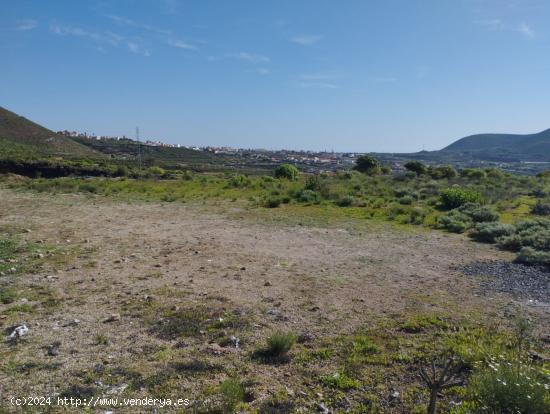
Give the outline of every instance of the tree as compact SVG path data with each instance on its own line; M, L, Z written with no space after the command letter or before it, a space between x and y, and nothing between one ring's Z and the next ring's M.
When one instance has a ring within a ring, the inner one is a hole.
M275 177L279 179L287 179L293 181L297 179L299 175L299 171L294 165L288 164L280 164L275 170Z
M370 175L375 175L380 173L380 165L379 161L375 158L371 156L367 155L363 155L356 158L355 165L354 169L362 173Z
M404 166L406 169L417 174L419 176L427 173L427 166L422 163L418 161L408 161Z

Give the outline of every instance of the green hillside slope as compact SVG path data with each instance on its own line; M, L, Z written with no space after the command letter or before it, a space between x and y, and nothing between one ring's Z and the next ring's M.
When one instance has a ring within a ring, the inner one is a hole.
M102 155L99 153L67 137L58 134L4 108L0 107L0 156L4 157L9 156L54 155L70 158L85 157L97 157Z

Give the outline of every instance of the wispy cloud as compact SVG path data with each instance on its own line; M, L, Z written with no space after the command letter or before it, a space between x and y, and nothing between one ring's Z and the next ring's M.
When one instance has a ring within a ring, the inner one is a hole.
M313 73L311 74L304 74L300 76L300 80L297 86L304 88L327 89L337 89L341 87L337 82L338 76L328 73Z
M489 31L502 31L515 32L520 34L527 38L533 38L537 36L534 30L530 25L525 22L516 25L504 22L500 19L490 19L488 20L480 20L473 22L476 24L484 28Z
M392 83L397 82L397 78L396 78L392 76L369 76L368 79L370 82L377 83Z
M116 23L122 25L136 28L159 34L167 35L171 34L171 31L160 28L144 23L137 22L133 20L126 17L115 15L107 15L106 17L110 19Z
M16 21L16 30L21 31L28 31L33 29L37 27L37 21L32 19L25 19L21 20Z
M269 57L262 55L249 53L247 52L240 52L236 53L232 53L227 55L227 57L233 58L245 61L254 64L266 64L271 62L271 59Z
M268 75L272 72L271 71L269 68L261 67L260 68L256 68L246 71L248 72L255 73L262 76Z
M170 46L181 49L190 50L199 50L198 46L188 41L179 39L174 37L172 31L145 23L139 22L123 16L115 15L106 15L106 17L119 25L129 27L148 32L153 34L156 39Z
M101 32L91 31L78 27L71 26L51 25L50 30L54 33L61 36L70 36L84 38L94 42L100 51L106 50L101 45L108 45L114 47L126 47L130 52L144 56L150 56L150 51L137 40L135 39L130 39L126 37L109 31Z
M297 44L304 46L311 46L317 43L322 40L322 36L318 35L309 35L304 34L300 35L297 35L290 38L290 41Z
M198 47L195 45L182 40L168 38L165 40L168 45L178 48L188 50L198 50Z
M526 23L524 23L524 22L520 24L517 30L520 33L526 37L531 38L535 37L535 33L533 29Z
M489 19L487 20L479 20L474 22L478 25L481 26L490 31L496 31L503 30L505 27L504 23L499 19Z

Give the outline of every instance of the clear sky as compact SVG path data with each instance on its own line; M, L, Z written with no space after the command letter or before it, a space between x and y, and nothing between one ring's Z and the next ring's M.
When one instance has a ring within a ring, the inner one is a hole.
M143 136L186 145L357 151L401 152L438 149L463 136L481 132L531 133L550 128L550 0L143 0L91 1L57 0L0 0L0 105L53 129L66 129L132 137L138 124Z

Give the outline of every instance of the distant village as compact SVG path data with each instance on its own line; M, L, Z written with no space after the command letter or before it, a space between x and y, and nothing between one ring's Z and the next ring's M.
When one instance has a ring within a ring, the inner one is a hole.
M253 149L244 149L240 148L207 146L201 147L166 143L159 140L145 139L139 143L147 146L177 148L183 148L196 151L208 152L217 155L223 155L235 158L239 158L246 162L271 163L291 163L299 165L303 170L312 172L325 171L335 171L352 167L356 158L360 154L349 152L320 151L320 152L313 151L281 150ZM57 133L59 134L75 138L84 138L96 140L114 140L119 141L123 140L137 143L137 140L124 136L104 136L73 131L64 130ZM401 168L399 164L395 163L392 168L397 169Z

